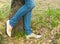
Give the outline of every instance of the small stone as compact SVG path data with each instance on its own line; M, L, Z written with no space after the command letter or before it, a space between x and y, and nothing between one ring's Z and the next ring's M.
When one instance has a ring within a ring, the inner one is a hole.
M53 40L48 40L48 42L51 42Z

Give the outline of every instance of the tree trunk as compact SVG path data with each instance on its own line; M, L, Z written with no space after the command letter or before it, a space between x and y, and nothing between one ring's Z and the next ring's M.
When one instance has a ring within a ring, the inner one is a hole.
M25 2L24 0L12 0L11 7L11 11L9 17L9 19L14 16L14 15L17 11ZM23 31L23 16L20 21L13 27L13 29L12 33L13 31L12 35L14 36L16 34L14 34L16 31L21 32Z

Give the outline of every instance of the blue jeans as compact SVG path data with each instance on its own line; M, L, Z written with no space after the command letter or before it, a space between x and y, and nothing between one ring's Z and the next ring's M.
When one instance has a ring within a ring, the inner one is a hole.
M30 25L31 21L31 18L32 10L35 6L35 0L25 0L25 4L20 8L10 20L10 25L13 27L21 18L22 17L24 16L24 28L27 35L31 34L32 32Z

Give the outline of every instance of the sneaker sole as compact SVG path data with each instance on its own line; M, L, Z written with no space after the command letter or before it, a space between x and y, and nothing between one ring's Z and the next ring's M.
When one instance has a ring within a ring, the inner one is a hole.
M7 33L7 21L5 24L5 34L9 37Z

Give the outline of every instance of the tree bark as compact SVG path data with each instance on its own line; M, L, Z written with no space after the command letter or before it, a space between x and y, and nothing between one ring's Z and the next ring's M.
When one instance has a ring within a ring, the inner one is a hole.
M12 18L19 8L23 5L24 5L25 1L23 0L12 0L11 7L11 11L9 17L9 19ZM17 21L19 22L13 27L13 29L12 33L13 31L12 36L16 35L14 34L16 31L21 32L23 31L23 17L19 20L21 21Z

